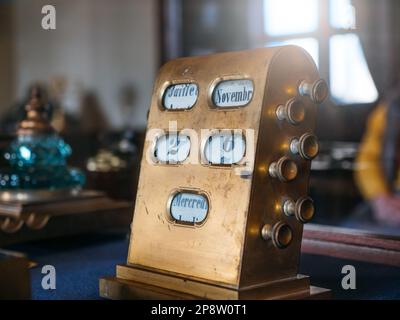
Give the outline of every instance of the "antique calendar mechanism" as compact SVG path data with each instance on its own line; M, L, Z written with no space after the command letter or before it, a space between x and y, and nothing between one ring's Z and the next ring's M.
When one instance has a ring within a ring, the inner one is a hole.
M311 161L318 154L318 143L314 133L317 105L325 99L328 90L324 81L320 80L313 59L303 50L294 46L286 46L179 59L169 62L161 68L155 86L149 114L127 262L125 266L117 266L117 277L100 279L101 295L110 298L147 297L187 297L218 299L304 298L313 294L308 277L298 275L298 271L303 225L312 219L315 210L312 199L307 195Z

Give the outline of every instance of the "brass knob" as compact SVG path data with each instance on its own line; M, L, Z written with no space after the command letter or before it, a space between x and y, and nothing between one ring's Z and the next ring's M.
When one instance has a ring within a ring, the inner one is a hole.
M328 87L326 83L323 79L320 79L311 84L306 81L302 81L300 84L299 89L299 93L303 96L309 96L312 101L317 104L319 104L323 102L326 98L328 94Z
M282 120L286 120L290 123L294 125L296 125L304 121L306 113L304 104L303 104L301 100L295 98L291 98L285 105L279 105L276 111L277 118L282 121Z
M319 150L319 146L317 137L315 135L306 133L308 134L301 135L300 139L296 138L292 139L291 143L290 144L290 149L293 154L298 154L305 159L310 160L314 159L318 154Z
M296 203L292 200L286 200L283 205L283 212L288 216L295 216L297 220L298 220L303 223L306 223L312 220L313 217L315 212L314 204L312 199L308 197L302 197L296 201Z
M274 178L278 178L281 182L288 182L293 180L297 177L298 169L296 163L292 160L286 157L283 157L276 162L271 163L269 167L269 172L270 176Z
M277 222L272 228L272 226L268 224L264 225L261 231L261 235L264 240L269 241L267 240L272 240L273 245L278 248L281 249L286 248L291 242L293 238L293 234L292 230L289 225L286 224L282 222Z

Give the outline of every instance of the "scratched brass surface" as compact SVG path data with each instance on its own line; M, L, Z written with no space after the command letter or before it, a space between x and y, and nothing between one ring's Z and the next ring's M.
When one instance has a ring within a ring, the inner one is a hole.
M307 195L310 162L289 154L289 139L313 131L316 107L308 97L301 97L306 107L306 119L301 125L294 126L285 121L278 121L275 112L277 106L298 95L297 87L301 80L316 81L318 77L315 66L310 57L301 49L294 47L281 48L272 48L179 59L167 63L160 71L154 87L148 122L148 130L158 128L167 130L169 121L177 121L177 131L186 128L194 129L200 134L200 129L253 129L255 133L256 158L252 178L236 175L233 168L211 167L200 164L156 165L147 162L146 153L152 142L145 142L132 228L132 234L128 257L128 264L152 268L218 283L226 283L237 288L250 286L272 280L296 276L298 267L302 229L302 225L295 218L283 216L278 206L285 195L295 198ZM166 208L169 197L177 188L200 191L207 195L209 202L209 212L205 223L198 227L188 227L171 223L166 214ZM217 78L248 78L254 81L254 95L247 107L225 110L214 109L209 103L209 89ZM199 88L198 99L193 108L186 111L163 111L159 104L162 91L171 82L196 82ZM273 224L281 220L286 221L293 229L293 242L285 249L278 249L261 237L261 229L265 223ZM268 176L268 165L275 160L286 154L297 162L299 169L298 177L290 183L283 183Z
M246 230L246 239L244 247L241 273L240 288L275 279L293 276L297 274L298 270L303 224L293 217L288 217L281 211L282 199L286 198L297 199L308 195L308 184L311 162L291 153L289 147L289 143L293 137L299 137L305 133L313 133L315 125L317 105L312 102L309 97L301 97L296 90L301 79L311 83L317 81L319 77L317 70L310 56L294 48L288 48L277 53L269 67L265 92L257 149L255 168L253 175L252 193ZM273 246L271 242L266 243L259 235L260 226L267 224L273 225L279 221L283 221L291 227L293 232L293 241L286 249L279 249ZM271 179L263 170L265 165L277 160L286 155L297 163L298 173L296 179L287 183L282 183L277 179ZM286 121L276 121L275 109L278 104L282 104L293 97L303 100L306 110L306 116L303 122L295 126Z

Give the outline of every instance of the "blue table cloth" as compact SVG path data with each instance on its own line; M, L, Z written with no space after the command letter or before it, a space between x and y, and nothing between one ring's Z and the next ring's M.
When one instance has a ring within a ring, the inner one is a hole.
M36 242L20 245L14 245L6 248L26 253L30 259L38 263L37 267L31 269L32 299L100 299L98 292L99 277L107 275L115 275L115 265L126 262L129 241L126 233L117 235L89 235ZM313 285L332 289L334 298L339 299L400 299L400 268L313 255L304 254L301 258L300 273L309 275ZM356 281L357 290L345 290L340 286L343 276L341 272L343 265L353 265L356 269L357 274ZM43 265L53 265L56 270L56 290L43 290L41 283L44 276L41 272Z

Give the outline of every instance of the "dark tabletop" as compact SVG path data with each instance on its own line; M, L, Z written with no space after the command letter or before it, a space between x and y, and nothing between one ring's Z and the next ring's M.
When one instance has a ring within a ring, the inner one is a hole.
M10 246L6 248L26 253L32 261L39 263L37 267L31 269L32 293L33 299L99 299L98 290L99 277L107 275L115 275L115 266L126 261L128 246L128 239L126 235L88 235L77 237L43 241L21 245ZM320 256L304 254L301 259L300 273L310 275L312 284L321 287L332 289L334 298L339 299L400 299L400 268L386 266ZM44 290L41 285L42 277L41 270L44 265L53 265L56 270L56 290ZM341 272L344 265L353 265L356 270L356 290L344 290L341 286L341 282L344 275Z

